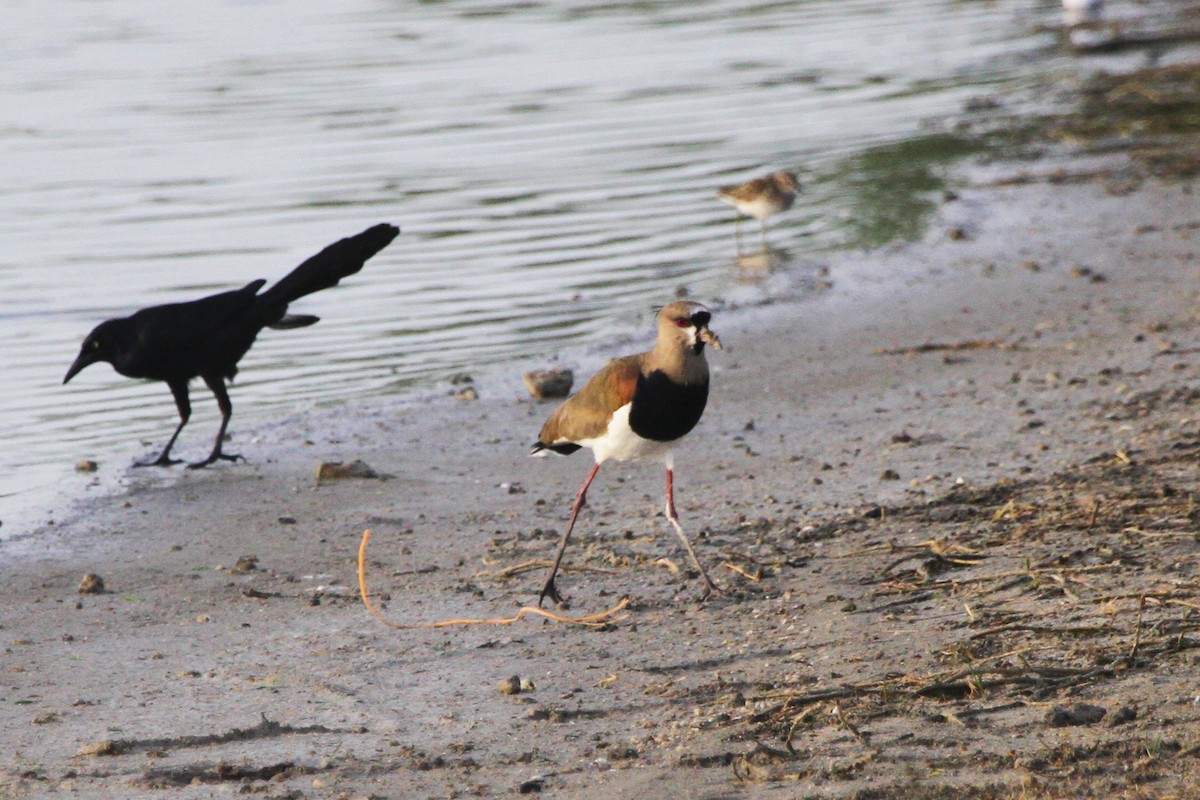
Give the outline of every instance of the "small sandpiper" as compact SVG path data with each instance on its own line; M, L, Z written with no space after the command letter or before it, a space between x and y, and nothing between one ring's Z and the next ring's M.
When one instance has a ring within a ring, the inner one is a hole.
M585 446L593 451L595 463L576 496L568 525L539 598L539 607L547 596L555 603L563 601L554 581L579 512L586 503L586 493L604 460L661 459L666 465L666 516L707 586L705 596L720 591L703 567L678 521L673 498L673 448L699 422L708 398L709 372L704 353L705 344L721 350L719 337L707 327L712 313L698 302L675 301L662 308L657 315L657 339L653 350L610 361L577 393L560 405L547 419L532 450L532 455L558 454L567 456Z
M1068 28L1090 25L1094 25L1102 20L1104 9L1104 0L1062 0L1064 26Z
M740 223L742 215L754 217L760 221L764 246L766 233L766 219L789 208L793 205L796 195L801 189L797 176L791 171L779 171L740 185L722 187L716 192L719 199L732 205L737 209L738 236L740 241Z

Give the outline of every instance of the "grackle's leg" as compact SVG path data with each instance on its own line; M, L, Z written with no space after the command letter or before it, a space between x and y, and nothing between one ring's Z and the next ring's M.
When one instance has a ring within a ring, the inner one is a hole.
M246 460L239 454L226 454L222 452L222 445L227 426L232 414L232 406L222 378L218 376L202 376L206 384L213 393L217 401L222 418L212 452L205 460L189 464L189 469L197 469L205 467L220 459L233 462Z

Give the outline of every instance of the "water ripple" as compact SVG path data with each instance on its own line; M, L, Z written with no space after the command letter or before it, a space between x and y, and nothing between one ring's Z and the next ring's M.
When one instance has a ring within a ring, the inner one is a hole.
M235 433L304 405L437 385L455 370L507 363L516 371L623 333L645 332L651 309L685 285L692 296L710 300L751 291L802 291L811 257L851 236L836 214L857 184L840 167L866 148L922 135L923 120L956 112L972 94L1022 77L1046 39L1014 2L800 0L777 2L532 2L320 3L220 3L219 13L147 0L97 0L58 6L55 26L40 25L27 3L12 6L0 35L10 68L0 75L0 92L12 117L0 130L9 176L0 189L0 332L5 344L6 403L0 414L3 534L49 516L44 487L63 481L69 465L85 455L125 462L162 444L175 422L166 387L124 380L102 365L59 385L84 333L104 318L280 275L329 242L384 219L400 223L404 235L343 286L303 299L295 309L323 317L319 326L295 332L263 332L233 390ZM779 167L800 169L810 190L796 210L772 225L772 245L794 255L737 269L730 209L714 200L714 187ZM201 386L183 448L206 448L216 416L211 399ZM763 282L759 268L784 277Z

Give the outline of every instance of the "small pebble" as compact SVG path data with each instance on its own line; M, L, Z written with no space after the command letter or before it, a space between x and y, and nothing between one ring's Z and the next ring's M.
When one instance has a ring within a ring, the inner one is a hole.
M94 573L86 573L83 577L79 585L78 590L78 594L100 594L105 592L105 584L102 577Z
M563 398L568 395L573 384L574 377L571 369L559 368L547 370L536 370L525 373L523 377L524 383L531 396L537 400Z
M1109 719L1108 725L1113 726L1117 726L1135 720L1138 715L1137 707L1127 705L1122 707L1112 715Z
M519 694L522 690L522 679L517 675L512 675L500 682L497 688L500 693L506 695L514 695Z
M78 462L75 466L75 471L82 473L92 473L98 471L98 464L95 460L85 459Z
M323 462L318 465L316 475L318 483L327 480L331 480L351 478L358 478L371 479L387 477L378 472L361 460L356 460L347 464L340 462Z
M77 755L85 757L96 756L117 755L119 752L114 742L110 740L104 740L102 741L93 743L86 745L79 750Z
M1103 707L1089 704L1079 704L1070 708L1059 706L1046 713L1045 721L1053 727L1062 727L1088 725L1096 723L1103 719L1107 712Z
M519 794L540 793L544 786L544 778L537 776L521 783L518 788Z

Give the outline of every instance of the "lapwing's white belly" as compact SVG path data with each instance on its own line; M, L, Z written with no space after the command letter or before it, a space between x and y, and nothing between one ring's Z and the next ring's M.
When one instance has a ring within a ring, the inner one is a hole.
M631 404L627 403L615 412L604 434L598 437L579 441L579 444L592 450L597 464L610 459L621 461L640 459L654 459L663 460L670 454L676 442L660 442L646 439L639 436L630 428L629 419Z

